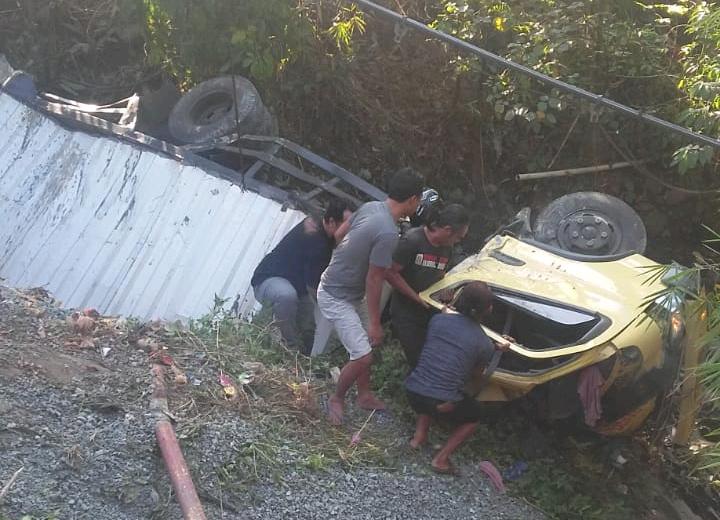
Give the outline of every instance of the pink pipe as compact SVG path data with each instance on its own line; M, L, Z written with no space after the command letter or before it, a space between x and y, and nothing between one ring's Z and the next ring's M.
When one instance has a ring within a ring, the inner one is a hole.
M172 425L168 418L168 409L164 379L164 366L155 363L151 369L153 376L153 392L151 402L151 408L156 418L155 427L156 438L170 479L185 520L207 520L196 491L188 468L180 448Z

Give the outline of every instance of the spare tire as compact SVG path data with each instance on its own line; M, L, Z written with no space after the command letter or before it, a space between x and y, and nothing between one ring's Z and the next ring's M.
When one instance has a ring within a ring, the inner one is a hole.
M577 192L560 197L549 204L538 216L534 225L534 236L536 240L570 252L596 256L615 255L631 252L644 253L647 243L647 236L644 224L639 216L628 204L617 198L603 193L593 192Z
M171 135L179 142L189 144L199 144L211 142L238 134L258 134L267 133L268 123L270 116L253 84L246 78L239 76L222 76L200 83L182 96L170 113L168 124Z

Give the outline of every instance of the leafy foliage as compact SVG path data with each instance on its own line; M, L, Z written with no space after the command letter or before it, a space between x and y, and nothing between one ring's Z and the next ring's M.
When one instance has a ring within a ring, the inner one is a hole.
M563 468L559 467L558 461L552 459L536 460L531 467L526 477L519 482L518 491L532 503L537 505L552 518L571 519L605 520L610 519L620 520L633 517L634 513L621 496L603 497L593 496L586 480L582 478L576 473L572 473Z
M705 243L704 254L696 253L696 263L692 268L681 270L672 275L668 266L653 275L663 278L668 287L656 296L667 301L686 302L680 308L684 316L686 324L690 320L700 323L699 340L685 348L698 349L700 356L700 363L694 370L702 389L699 422L700 428L705 437L712 440L720 438L720 430L717 426L717 414L720 409L720 252L717 247L720 242L720 235L706 226L706 231L712 235ZM696 469L710 471L709 480L717 480L720 465L720 442L700 450ZM680 376L685 379L687 373Z
M716 16L705 16L713 8L704 2L693 3L644 5L621 0L602 2L553 1L505 3L494 0L445 1L433 25L437 28L451 33L535 70L648 112L654 112L711 135L718 135L718 57ZM493 115L493 126L505 135L513 135L524 129L538 135L558 124L563 109L571 105L575 112L580 108L572 96L548 90L524 76L480 63L475 58L457 57L457 73L471 75L483 82L485 108L478 111L485 117ZM712 148L690 144L677 150L672 163L682 174L709 165L714 155ZM614 113L595 114L590 110L590 116L600 116L600 122L615 131L624 122ZM539 156L529 162L528 170L544 167L550 157ZM676 52L674 39L694 37ZM659 143L674 142L673 136L663 135ZM687 97L679 98L678 87ZM683 22L687 22L685 32L680 27Z
M686 37L690 37L679 49L679 60L683 70L678 86L686 95L687 108L679 115L679 122L711 136L720 136L720 11L716 4L704 2L686 2L687 5L676 5L674 12L679 12L687 17ZM674 153L673 162L681 173L709 165L714 158L714 151L708 146L686 145ZM670 13L673 6L663 6Z
M328 29L328 33L332 36L335 41L338 48L348 53L352 52L352 42L356 29L359 34L365 33L365 21L362 14L354 4L350 7L341 9L333 21L332 26Z
M51 2L3 2L0 6L0 50L15 68L22 68L34 74L41 87L86 101L111 101L127 96L138 83L143 81L151 72L145 69L142 54L145 27L142 2L135 0L56 0Z
M181 0L145 0L150 46L148 56L151 63L164 66L184 81L200 81L220 74L241 73L250 76L260 83L270 81L290 62L303 52L313 35L313 30L301 4L295 5L283 0L253 0L238 2L227 0L211 0L200 2L189 2Z

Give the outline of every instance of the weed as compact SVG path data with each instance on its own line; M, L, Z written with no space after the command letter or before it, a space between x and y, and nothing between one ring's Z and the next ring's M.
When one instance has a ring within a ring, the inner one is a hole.
M262 442L254 441L242 445L228 462L216 471L223 488L246 492L249 486L259 481L276 480L290 467L295 471L323 471L337 464L347 467L389 467L394 463L388 455L397 437L378 430L375 424L368 423L363 430L363 441L352 445L350 432L331 427L320 413L318 402L331 390L328 377L331 366L343 366L347 359L344 349L330 351L325 355L312 359L287 349L274 332L268 314L257 314L251 323L237 319L223 309L224 302L218 298L212 313L190 324L189 329L176 328L167 331L187 350L199 353L212 373L221 371L231 376L240 391L241 412L249 415L256 430L261 434ZM380 393L390 396L399 389L405 369L396 351L378 363ZM199 422L207 405L228 405L217 385L204 385L190 391L193 395L178 409L197 412ZM188 419L179 433L184 438L194 435L198 430L195 419ZM396 375L400 379L395 383L390 382Z
M373 366L372 373L372 381L378 394L384 398L390 399L394 399L404 394L404 381L408 373L409 368L402 350L399 343L395 340L390 340L383 346L377 359Z
M599 490L596 484L597 480L589 475L582 476L566 467L557 460L547 458L533 461L526 475L513 486L512 492L521 496L541 509L551 517L564 519L613 520L622 520L636 516L623 497L615 496L602 486Z
M233 459L221 467L218 471L221 483L246 484L260 480L265 477L278 475L277 469L280 465L278 458L278 446L272 443L266 442L247 442L240 446L237 450Z
M311 470L316 472L325 471L330 467L331 463L329 459L322 453L311 453L304 461L307 468Z

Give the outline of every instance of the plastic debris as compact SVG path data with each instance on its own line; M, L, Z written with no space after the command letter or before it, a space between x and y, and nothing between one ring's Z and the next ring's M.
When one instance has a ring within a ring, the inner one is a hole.
M219 382L223 389L226 398L231 399L237 397L237 389L228 375L221 372L219 375Z
M125 329L127 325L127 319L124 317L120 317L114 320L114 328L119 331Z
M359 431L353 434L351 438L350 446L357 446L361 441L361 432Z
M247 372L243 372L238 376L237 380L239 385L243 386L248 385L252 383L254 379L254 374Z
M351 436L350 447L356 447L360 443L362 439L361 435L364 430L367 426L370 421L375 414L376 410L374 408L365 420L360 429Z
M111 350L111 348L109 347L103 347L101 350L102 357L105 358Z
M100 314L96 309L92 308L85 308L82 313L84 316L96 319L100 317Z
M622 469L628 461L628 459L624 457L619 449L614 449L610 455L610 461L613 466L618 469Z
M502 477L500 473L490 461L482 461L479 466L480 470L488 476L496 491L503 493L505 492L505 488Z
M186 372L186 375L189 382L194 386L199 386L202 384L202 380L196 377L190 372Z
M529 466L524 460L519 460L514 463L502 473L504 480L511 481L518 480L527 470Z

